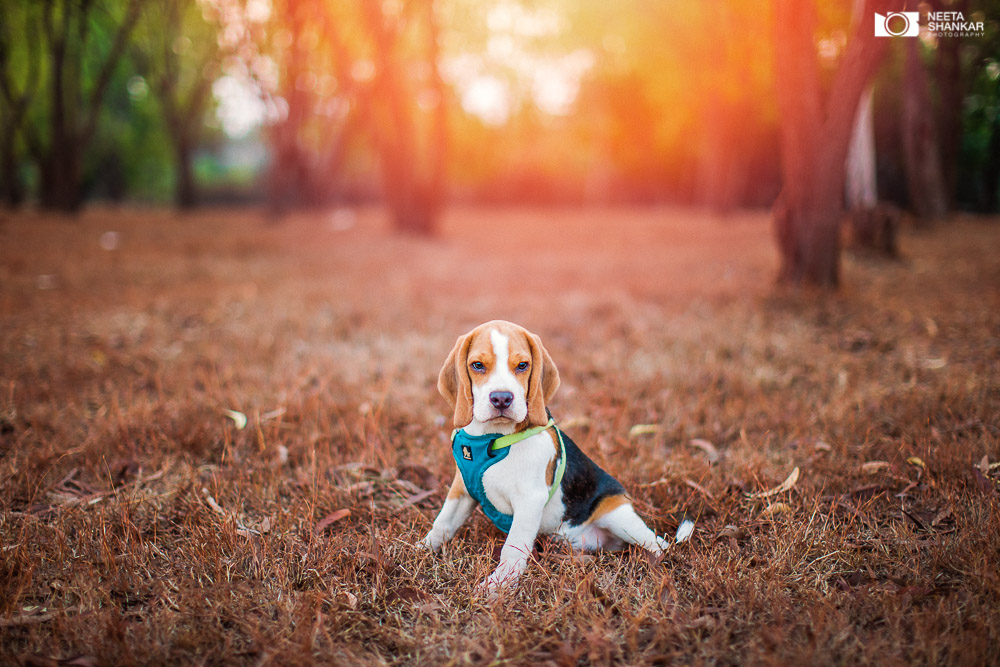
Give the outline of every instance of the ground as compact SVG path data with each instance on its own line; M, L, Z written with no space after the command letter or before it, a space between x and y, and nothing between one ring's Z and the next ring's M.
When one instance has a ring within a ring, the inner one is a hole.
M378 209L298 214L276 224L255 211L206 211L186 216L156 210L95 208L74 220L21 212L0 224L0 663L149 664L453 663L998 664L1000 657L1000 345L1000 221L959 216L925 231L904 231L899 262L846 254L843 288L834 295L776 289L777 258L765 213L717 219L697 211L657 208L530 210L459 208L449 212L435 240L395 236ZM448 408L436 391L437 372L458 335L493 317L511 319L542 335L564 381L550 408L567 433L629 489L639 512L659 533L671 535L685 515L697 521L693 537L656 563L637 550L580 557L545 539L517 591L493 604L474 598L474 587L493 566L502 535L478 513L441 555L424 554L411 546L427 531L451 479Z

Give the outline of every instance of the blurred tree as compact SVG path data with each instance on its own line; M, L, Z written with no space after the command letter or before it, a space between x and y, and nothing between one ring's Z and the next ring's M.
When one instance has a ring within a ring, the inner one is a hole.
M440 34L433 0L334 2L330 0L276 0L266 29L255 38L258 50L250 58L275 64L276 76L259 75L257 79L280 114L267 130L272 156L269 183L272 204L278 212L293 203L322 203L334 197L350 150L359 144L362 133L380 168L382 191L398 229L418 233L432 233L444 193L444 164L447 141L445 108L446 92L438 67Z
M869 84L862 93L855 116L847 157L845 195L847 207L852 213L862 210L870 210L876 205L878 198L876 175L876 160L873 115L873 84ZM865 0L853 0L852 21L855 24L863 19Z
M82 202L81 175L84 156L95 134L105 93L141 13L143 0L127 0L98 4L91 0L41 0L43 44L46 50L46 84L49 92L43 112L38 114L38 122L25 125L26 140L40 170L40 202L43 207L70 212L77 211Z
M961 60L962 35L946 34L938 38L934 68L934 82L936 89L935 119L937 128L941 175L946 207L950 209L955 199L958 173L958 162L962 140L962 103L966 86ZM969 0L932 0L931 5L932 11L960 11L965 15L969 15Z
M929 81L920 54L920 39L908 39L905 44L905 58L903 88L903 111L900 127L911 209L918 219L931 220L942 218L947 211L947 199L941 167L939 148Z
M371 88L366 91L365 102L370 111L369 129L379 152L383 187L397 228L403 231L429 235L434 229L442 198L446 133L444 109L445 91L437 64L439 32L432 0L411 0L400 7L361 0L363 20L371 46L374 70ZM406 31L411 27L416 34L408 44Z
M149 0L141 36L132 50L135 59L139 61L158 101L173 150L174 168L174 202L181 210L196 206L198 198L193 169L193 156L204 129L204 118L211 99L212 85L220 73L222 54L219 47L217 22L209 19L197 0Z
M782 168L784 187L774 210L774 223L781 259L780 280L834 288L839 283L840 238L846 157L859 98L886 51L890 39L874 37L874 11L885 12L886 0L867 0L862 20L857 23L836 68L828 92L824 93L814 38L817 21L816 8L812 0L776 0L774 27L776 89L780 115Z
M0 91L4 104L0 105L0 197L9 207L16 207L23 201L25 194L19 167L18 137L27 119L27 115L40 83L41 55L39 45L39 36L41 16L31 1L3 0L3 18L0 22ZM13 33L16 29L19 35L16 40Z

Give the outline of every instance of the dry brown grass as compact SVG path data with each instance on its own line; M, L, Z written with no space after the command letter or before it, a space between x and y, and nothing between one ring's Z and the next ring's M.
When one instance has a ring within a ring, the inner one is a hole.
M76 222L23 214L0 223L0 653L3 663L81 657L77 664L252 663L452 663L997 664L1000 660L1000 474L976 466L1000 457L1000 225L957 218L931 232L903 236L901 264L847 258L843 292L833 296L774 292L775 259L765 217L756 213L721 222L691 211L652 209L557 211L464 209L452 212L438 241L393 237L379 211L297 216L276 227L254 213L206 212L187 219L156 211L92 211ZM577 441L632 491L640 511L659 531L670 533L683 513L698 518L695 536L655 565L637 551L578 558L547 540L516 594L493 606L472 600L473 586L491 569L500 534L478 514L442 556L419 553L410 546L428 529L451 475L444 404L434 389L437 370L457 334L495 316L520 322L543 336L565 380L552 408ZM756 501L745 494L778 485L796 466L802 475L791 491ZM695 438L713 442L722 459L711 466ZM99 237L110 229L121 234L117 250L102 250ZM250 423L239 431L224 410L245 412ZM628 437L634 424L656 424L653 434ZM341 508L351 514L316 527Z

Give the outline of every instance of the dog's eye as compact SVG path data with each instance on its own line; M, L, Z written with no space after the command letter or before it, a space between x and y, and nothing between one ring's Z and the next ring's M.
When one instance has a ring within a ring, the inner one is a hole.
M486 369L483 363L479 361L475 361L470 363L470 367L477 372L485 372Z
M529 362L523 361L516 365L516 371L521 372L523 372L527 370L529 366Z

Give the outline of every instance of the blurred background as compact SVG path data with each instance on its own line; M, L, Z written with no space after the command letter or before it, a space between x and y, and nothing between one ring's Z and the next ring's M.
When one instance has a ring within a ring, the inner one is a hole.
M679 203L706 206L717 212L771 205L781 189L781 126L775 72L782 59L772 3L738 1L436 0L1 0L0 47L2 198L9 207L32 201L46 209L74 211L89 200L150 202L188 208L201 204L266 203L273 211L368 202L389 203L399 228L428 232L446 202L557 204ZM889 39L874 76L867 114L876 196L931 219L946 210L997 211L1000 176L1000 1L940 0L907 9L958 12L984 29ZM822 89L827 90L844 58L861 2L816 2L810 33Z

